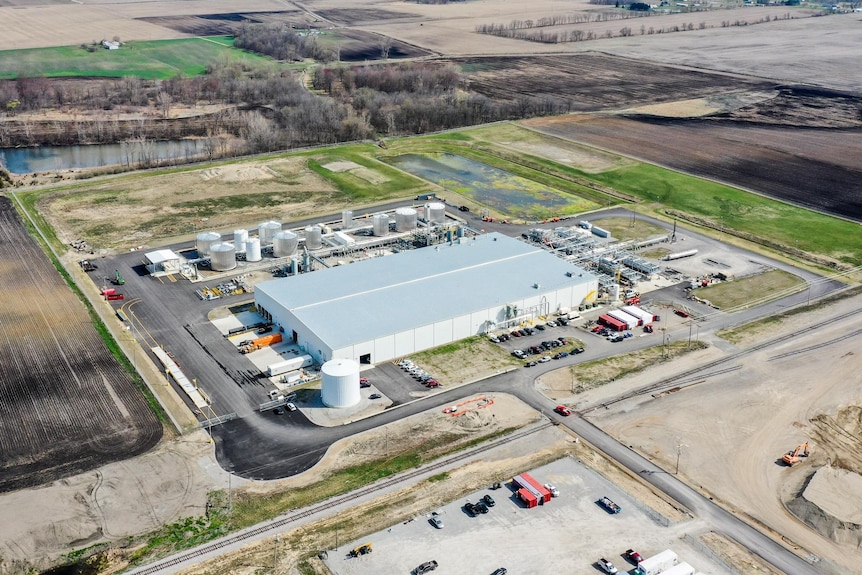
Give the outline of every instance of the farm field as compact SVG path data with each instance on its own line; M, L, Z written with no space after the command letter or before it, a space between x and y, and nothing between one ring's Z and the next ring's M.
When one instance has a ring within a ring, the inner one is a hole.
M0 79L12 79L21 75L53 77L115 77L134 76L147 79L165 79L181 74L187 76L202 74L210 64L227 59L244 62L272 61L270 58L232 48L232 39L224 37L214 37L127 43L117 50L108 50L98 47L92 53L79 46L71 46L25 50L0 51Z
M4 280L4 297L0 309L1 339L0 430L0 492L39 485L145 452L157 444L162 436L162 426L129 374L106 347L84 306L71 294L68 287L39 247L28 234L8 198L0 198L1 231L3 235L0 271Z

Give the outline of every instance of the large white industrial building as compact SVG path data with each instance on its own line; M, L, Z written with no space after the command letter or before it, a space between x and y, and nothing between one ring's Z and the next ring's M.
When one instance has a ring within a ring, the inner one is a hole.
M596 277L540 248L497 233L491 233L452 242L261 283L255 287L255 301L260 312L320 363L337 358L351 359L363 364L378 363L521 322L565 308L577 307L587 299L595 297L598 286Z

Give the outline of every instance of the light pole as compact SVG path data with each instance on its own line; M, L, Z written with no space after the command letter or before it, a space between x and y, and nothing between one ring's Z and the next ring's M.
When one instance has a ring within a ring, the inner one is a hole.
M676 466L675 475L678 475L679 471L680 460L682 448L688 446L684 444L678 439L677 440L677 451Z

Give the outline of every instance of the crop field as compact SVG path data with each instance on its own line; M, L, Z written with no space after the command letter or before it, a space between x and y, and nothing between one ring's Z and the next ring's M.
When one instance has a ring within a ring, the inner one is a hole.
M470 89L493 99L514 101L526 97L546 98L556 101L568 102L570 111L589 111L625 108L652 102L673 101L719 94L735 91L764 89L774 85L767 82L699 71L685 70L648 62L632 60L594 53L575 55L516 57L483 57L461 58L452 60L468 75Z
M165 79L181 74L191 76L203 73L208 65L227 58L242 61L272 61L268 58L232 48L232 42L222 37L127 43L117 50L107 50L100 47L91 53L79 46L71 46L25 50L14 50L0 51L0 79L11 79L23 74L30 76L61 77L114 77L135 76L147 79Z
M4 296L0 309L0 459L0 492L38 485L142 453L155 446L162 436L162 426L128 373L106 347L87 312L27 232L8 198L0 198L0 273L4 279Z
M136 19L184 34L199 36L233 35L238 24L243 22L254 23L261 23L278 22L303 28L309 27L311 20L306 14L298 10L279 10L263 12L235 12L211 14L176 15L154 16L144 16Z

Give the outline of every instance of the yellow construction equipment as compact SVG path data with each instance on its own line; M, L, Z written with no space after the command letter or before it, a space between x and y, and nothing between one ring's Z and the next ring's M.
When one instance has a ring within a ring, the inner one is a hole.
M792 466L800 462L802 457L809 457L809 442L806 441L805 443L798 445L795 449L790 451L783 455L782 460L787 466Z
M368 542L357 547L350 551L350 556L356 557L367 554L372 552L372 543Z

